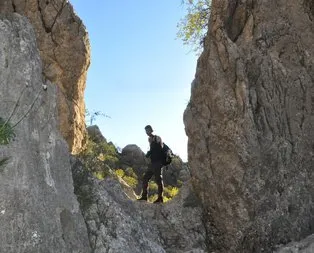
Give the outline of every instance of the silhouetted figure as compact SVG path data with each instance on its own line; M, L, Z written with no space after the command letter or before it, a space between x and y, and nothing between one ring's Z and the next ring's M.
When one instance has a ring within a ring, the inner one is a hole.
M147 125L145 128L146 133L149 137L148 140L150 145L150 149L147 153L145 157L150 158L151 162L149 165L148 169L146 172L143 177L142 192L141 197L137 200L142 200L147 201L148 189L148 184L153 175L158 186L158 196L157 200L154 201L154 203L162 203L163 201L162 193L163 193L162 169L163 165L162 161L163 159L163 155L162 151L163 147L163 143L161 137L157 136L158 135L153 135L153 130L151 126Z

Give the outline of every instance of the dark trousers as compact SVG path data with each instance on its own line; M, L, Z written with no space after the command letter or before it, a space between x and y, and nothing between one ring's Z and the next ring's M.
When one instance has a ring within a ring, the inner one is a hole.
M162 171L162 166L161 162L152 162L148 168L148 169L144 175L143 178L143 189L142 196L147 196L148 192L148 183L149 181L152 177L154 174L156 185L157 183L158 189L158 197L162 197L163 190Z

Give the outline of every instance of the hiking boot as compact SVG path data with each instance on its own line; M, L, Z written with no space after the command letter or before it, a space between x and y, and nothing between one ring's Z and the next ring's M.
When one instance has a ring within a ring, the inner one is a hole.
M159 197L152 203L163 203L163 197Z
M142 195L141 197L136 200L142 201L140 200L147 201L147 196Z

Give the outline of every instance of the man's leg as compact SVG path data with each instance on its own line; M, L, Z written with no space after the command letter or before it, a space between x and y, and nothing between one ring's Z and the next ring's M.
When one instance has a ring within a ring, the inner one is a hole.
M141 197L137 200L147 200L148 192L148 183L151 178L153 175L154 174L152 169L151 164L148 169L145 173L143 177L142 188L142 192Z
M153 164L155 180L158 187L158 197L156 201L154 201L154 203L163 202L163 198L162 196L163 192L163 188L162 171L162 164L160 163L155 163Z

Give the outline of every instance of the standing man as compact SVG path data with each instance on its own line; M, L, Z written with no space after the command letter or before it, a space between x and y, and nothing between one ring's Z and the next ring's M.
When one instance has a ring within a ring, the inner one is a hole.
M156 183L157 183L158 187L158 196L157 200L154 201L154 203L163 203L163 199L162 195L163 191L162 170L162 153L163 143L160 137L156 135L153 135L153 130L151 126L147 125L145 128L146 133L149 137L148 139L150 146L150 150L147 152L146 157L151 159L151 162L143 178L142 193L141 197L137 200L143 200L147 201L148 189L148 183L152 176L154 175Z

